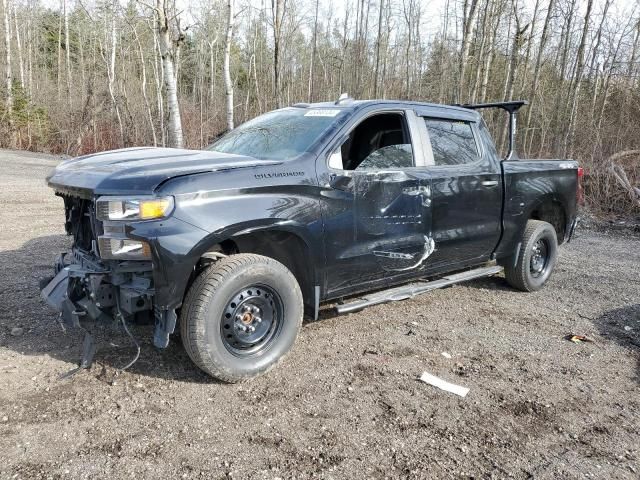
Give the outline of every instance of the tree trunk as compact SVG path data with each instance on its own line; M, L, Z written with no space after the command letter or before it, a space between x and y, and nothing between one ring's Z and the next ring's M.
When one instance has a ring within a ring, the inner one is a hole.
M318 20L319 0L316 0L314 21L314 25L312 43L312 49L310 62L309 75L308 102L313 102L314 96L314 73L315 59L317 52L317 38Z
M174 62L175 55L173 50L174 42L171 41L169 27L169 0L156 0L156 25L160 55L162 60L164 87L165 87L168 116L168 143L170 147L178 148L182 148L184 144L182 126L178 96ZM176 44L176 49L180 46Z
M70 45L69 36L69 17L67 1L63 0L64 29L65 31L65 44L66 66L67 92L69 103L71 103L71 93L72 89L71 86L72 82L71 75Z
M116 13L114 10L112 19L110 39L111 43L110 57L108 61L107 69L108 85L108 89L114 109L118 123L120 136L120 143L123 148L125 145L125 133L119 106L115 93L115 69L116 61L117 41L116 18Z
M528 84L527 81L529 74L529 67L534 35L537 22L540 0L536 0L535 3L533 16L530 29L531 33L527 42L527 46L525 55L523 61L523 69L521 87L520 92L520 96L525 95L525 90Z
M490 48L488 52L488 57L484 69L484 73L481 87L480 102L486 101L491 68L493 61L496 55L496 44L497 32L499 28L502 15L503 13L501 8L498 12L494 12L495 16L495 22L490 34L490 38L489 42Z
M27 87L27 91L30 97L33 91L33 60L32 47L33 41L32 24L31 11L29 14L27 21L27 68L28 74Z
M458 102L463 103L463 92L466 69L466 63L469 52L470 44L469 37L470 39L475 19L475 14L477 10L478 0L472 0L467 12L467 0L465 0L463 8L464 9L463 16L463 32L459 66L458 93L457 91Z
M13 10L15 32L16 36L16 45L17 49L20 80L20 84L21 88L25 89L24 68L23 53L18 21L17 14L17 8L15 4Z
M213 102L214 100L215 71L214 47L218 41L216 37L213 42L208 42L209 46L209 53L210 69L209 76L210 74L209 83L209 91L210 101Z
M554 4L555 0L549 0L549 3L544 23L536 59L531 91L529 98L530 102L533 103L535 98L539 82L543 55L549 32L549 27L553 12ZM526 155L530 151L526 148L528 136L532 135L529 130L530 130L533 107L530 103L527 111L525 135L524 137L525 153Z
M565 137L564 156L572 157L573 153L573 146L574 124L579 93L581 88L584 65L584 53L589 27L591 11L593 4L593 0L588 0L584 21L583 29L580 42L578 49L572 92L569 111L569 119L567 127L567 132Z
M273 66L274 92L274 97L276 101L276 105L279 109L282 105L282 97L280 81L280 64L282 23L286 6L286 0L271 0L273 27L274 46L273 57L274 61Z
M480 81L485 52L485 47L487 39L487 26L489 15L490 0L486 0L483 14L482 25L480 31L480 45L476 60L476 72L470 99L471 103L475 103L477 100L478 91L480 87Z
M507 80L505 87L504 100L508 101L512 100L519 62L520 51L523 43L524 35L529 25L521 26L519 15L517 10L518 8L517 0L512 0L513 14L515 25L515 31L507 74ZM505 121L502 129L498 148L501 148L505 144L508 128L508 121Z
M158 145L157 136L150 103L147 92L146 83L147 83L145 61L143 49L136 28L133 29L134 36L138 46L140 59L141 75L141 90L145 104L148 120L152 135L153 143L154 147Z
M567 119L562 117L567 111L559 106L565 103L565 90L562 86L562 81L565 77L569 61L571 42L572 30L575 8L577 0L570 0L570 7L566 21L566 27L561 37L560 59L559 84L556 88L555 105L556 105L553 124L554 128L561 132L565 131L564 126ZM558 153L563 143L562 135L554 135L553 150ZM570 92L566 91L567 99Z
M159 126L161 137L161 144L163 147L167 145L166 136L164 106L164 98L162 90L162 78L164 78L162 63L159 51L159 44L157 28L153 28L154 46L154 59L153 64L154 80L156 91L156 98L159 122Z
M406 23L407 31L407 37L405 49L405 93L404 98L409 100L411 83L410 66L412 62L410 58L410 55L412 43L412 21L414 14L414 4L413 0L403 0L403 9L404 19Z
M234 94L232 81L230 71L230 54L233 35L234 11L234 0L227 0L227 27L226 31L223 64L226 104L226 116L227 128L229 131L234 129Z
M592 121L595 111L596 101L598 94L598 88L600 76L599 73L599 67L598 56L602 40L602 33L608 10L613 0L606 0L604 7L602 17L597 32L594 46L592 52L592 57L588 73L593 74L595 70L595 80L592 94L591 113Z
M58 38L57 47L58 51L57 60L57 87L58 101L61 97L61 93L62 61L62 34L63 20L62 16L60 16L58 28ZM62 3L61 1L61 9L62 7Z
M9 132L9 148L16 148L16 133L14 129L13 114L13 95L12 90L13 84L13 80L11 64L11 35L9 17L9 7L8 0L2 0L4 17L5 42L6 68L6 99L5 103L7 123Z
M379 0L380 2L379 8L377 37L376 38L376 45L374 77L373 98L377 98L378 92L379 74L380 56L380 52L382 33L382 23L383 18L384 4L385 0Z

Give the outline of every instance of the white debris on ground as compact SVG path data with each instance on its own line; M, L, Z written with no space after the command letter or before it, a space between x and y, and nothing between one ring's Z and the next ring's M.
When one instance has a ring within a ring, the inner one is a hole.
M420 380L435 387L463 397L467 395L470 389L465 387L453 384L433 375L423 371L422 377L421 375Z

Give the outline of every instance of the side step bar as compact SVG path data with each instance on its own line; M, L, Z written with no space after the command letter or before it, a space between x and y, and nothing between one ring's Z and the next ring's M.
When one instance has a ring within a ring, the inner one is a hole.
M475 269L445 276L439 279L431 281L409 284L370 294L355 301L336 306L336 310L339 314L355 312L363 309L369 306L412 298L413 297L426 292L466 281L494 275L500 273L503 269L503 267L495 265Z

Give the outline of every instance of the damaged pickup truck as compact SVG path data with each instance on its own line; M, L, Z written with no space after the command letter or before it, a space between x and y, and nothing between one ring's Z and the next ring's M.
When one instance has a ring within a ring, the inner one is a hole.
M64 202L67 233L74 237L71 252L58 256L53 278L43 282L42 296L60 312L61 323L86 330L82 367L89 366L96 349L91 330L104 324L123 326L147 320L155 323L153 345L163 349L177 328L190 359L206 373L228 382L242 381L268 371L292 348L305 314L317 318L321 303L335 301L339 313L356 311L374 304L407 298L436 288L503 272L509 285L524 291L537 291L548 281L557 261L559 244L570 239L575 224L581 172L576 162L564 160L519 160L513 150L516 113L526 102L455 106L393 101L356 101L343 97L335 103L299 104L261 115L230 132L204 151L162 148L130 148L84 156L61 163L46 180ZM488 107L505 109L510 117L509 154L501 160L478 109Z

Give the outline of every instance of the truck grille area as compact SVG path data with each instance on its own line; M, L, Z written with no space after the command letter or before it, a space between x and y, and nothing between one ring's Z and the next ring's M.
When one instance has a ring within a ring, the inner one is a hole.
M94 242L101 233L101 225L96 219L94 205L94 201L63 194L57 194L63 198L65 207L65 230L67 234L73 236L75 247L88 252L94 250Z

